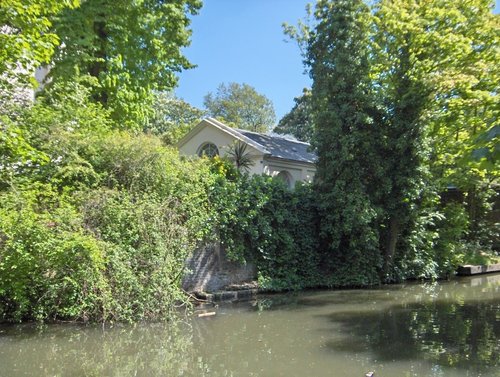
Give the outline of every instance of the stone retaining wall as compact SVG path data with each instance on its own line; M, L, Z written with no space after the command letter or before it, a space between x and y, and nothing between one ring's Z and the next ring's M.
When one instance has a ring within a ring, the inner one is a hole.
M184 276L182 285L183 289L189 292L214 292L219 291L230 285L241 284L256 279L256 270L254 265L249 263L243 265L237 262L233 262L229 261L223 248L219 243L207 245L197 250L187 259L186 266L190 272Z

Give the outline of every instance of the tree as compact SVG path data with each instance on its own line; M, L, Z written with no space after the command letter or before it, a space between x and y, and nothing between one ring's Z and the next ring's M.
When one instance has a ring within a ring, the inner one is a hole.
M304 89L302 96L294 98L295 104L291 111L284 116L278 123L278 124L273 131L279 134L290 134L301 141L310 142L314 132L314 128L312 116L311 99L311 93L309 89Z
M488 159L483 157L479 163L470 157L481 147L480 135L489 132L498 116L498 75L498 17L491 15L492 2L481 0L464 3L447 0L419 3L416 7L414 2L407 0L392 1L380 0L375 7L375 41L378 48L373 52L375 85L378 89L388 123L386 135L387 145L386 151L395 157L387 160L387 175L391 177L391 186L384 199L387 216L386 220L385 257L387 271L398 248L402 252L408 244L408 235L419 214L426 216L432 209L425 206L428 188L435 187L436 192L443 191L450 183L467 190L484 180ZM487 148L490 152L493 147L489 142ZM490 175L495 175L493 167ZM488 189L483 185L482 192Z
M468 189L468 206L477 213L477 195L482 195L481 213L484 219L488 189L498 177L498 162L494 162L497 134L494 121L498 118L498 43L498 18L491 14L492 2L483 0L475 0L466 4L449 0L416 3L410 0L381 0L374 3L370 13L362 2L318 1L314 14L316 23L311 27L301 24L301 29L286 28L287 32L301 43L313 82L311 100L315 131L313 142L319 155L316 188L324 204L322 219L325 250L340 250L349 255L374 255L370 241L378 248L383 265L379 266L382 279L389 281L411 276L436 277L443 260L458 259L450 255L441 259L435 245L459 241L464 234L461 208L454 212L440 207L438 192L451 183ZM363 229L364 238L357 233Z
M322 246L326 253L324 265L329 267L332 278L332 285L364 285L377 283L380 264L380 257L377 243L379 231L375 225L378 209L374 204L372 191L379 174L377 148L379 126L369 79L370 36L369 31L371 16L369 7L361 0L349 0L329 1L324 0L317 3L314 14L317 24L307 35L306 58L312 80L311 103L315 128L313 143L318 155L317 170L315 178L315 188L320 199L320 233Z
M181 0L173 2L154 0L142 0L138 1L126 0L111 1L103 0L86 0L79 8L65 11L54 19L55 31L61 40L63 47L57 50L53 62L52 76L54 82L62 80L71 81L76 76L82 75L88 78L88 84L92 89L93 100L112 110L112 116L124 126L136 126L144 121L151 112L152 94L154 89L160 91L173 89L177 82L176 72L193 67L181 52L181 48L189 45L191 32L188 28L190 23L189 14L195 15L201 7L201 0Z
M154 97L153 108L153 114L143 128L144 132L150 132L161 137L166 144L174 144L199 122L204 115L204 111L192 106L183 100L175 97L171 92L156 92Z
M490 1L479 0L469 3L443 1L428 13L428 23L433 25L434 37L431 41L435 60L429 79L436 93L429 109L428 130L432 153L429 167L440 189L452 185L465 193L465 204L470 222L468 233L468 239L478 238L488 227L484 222L496 194L495 189L499 182L500 174L500 161L498 157L498 120L500 116L499 98L500 82L498 63L500 56L500 36L498 32L500 24L500 17L492 13L494 3ZM431 23L434 14L443 14L441 23Z
M0 190L6 188L11 184L13 177L21 174L26 166L33 166L46 162L47 157L38 151L29 142L28 131L19 125L17 120L22 112L21 108L32 100L32 90L35 85L34 72L40 65L48 63L59 41L58 36L51 31L51 23L50 18L67 8L73 8L79 5L79 0L5 0L0 3Z
M35 70L41 66L49 62L55 49L59 44L59 38L51 29L51 18L66 8L73 8L79 6L80 0L65 0L61 1L51 0L5 0L0 3L0 108L3 114L15 112L17 107L26 107L33 101L33 90L37 83L35 79Z
M204 98L204 104L207 109L210 116L220 118L238 128L245 129L256 132L266 132L274 125L275 119L275 114L272 102L263 95L258 93L253 87L247 84L240 84L232 82L227 85L220 84L215 95L210 92Z
M373 22L378 28L375 33L375 43L381 46L373 51L372 68L373 85L377 86L378 105L383 109L385 123L382 134L384 143L379 153L386 156L383 166L387 180L386 190L382 194L380 201L384 211L380 224L381 230L379 246L384 256L383 276L388 281L395 279L393 275L394 260L397 248L404 255L404 237L408 237L419 211L419 205L423 199L425 184L423 164L425 154L423 114L431 99L432 88L422 75L428 68L427 63L432 51L417 45L419 40L425 37L426 33L423 27L421 13L423 6L412 7L408 1L404 0L399 4L382 1L376 5L377 11ZM413 27L405 28L399 19L403 19ZM389 7L394 10L396 14L385 13ZM392 27L398 23L398 29ZM417 48L418 56L413 52Z
M66 8L76 8L79 4L80 0L3 0L0 4L0 55L0 75L14 67L18 67L16 74L29 77L40 64L48 63L59 41L58 37L51 29L51 18Z

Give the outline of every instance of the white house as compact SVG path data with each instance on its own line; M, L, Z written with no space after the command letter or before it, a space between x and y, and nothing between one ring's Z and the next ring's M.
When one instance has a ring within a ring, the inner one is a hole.
M309 151L309 144L280 136L263 134L232 128L213 118L207 118L202 121L180 140L177 144L181 154L188 155L206 155L210 157L217 155L223 156L227 154L230 146L239 141L247 145L246 154L254 161L249 173L256 174L264 174L283 179L289 187L293 187L297 181L311 182L316 171L315 167L316 155Z

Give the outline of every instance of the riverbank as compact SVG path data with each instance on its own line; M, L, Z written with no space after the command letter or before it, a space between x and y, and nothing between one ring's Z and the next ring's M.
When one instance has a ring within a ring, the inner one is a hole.
M207 292L203 291L194 291L190 293L194 304L229 302L236 302L253 300L257 298L259 294L280 294L280 292L275 292L260 288L257 281L252 281L248 282L243 282L236 284L232 284L226 287ZM488 265L466 265L457 267L456 277L479 276L487 274L491 274L500 273L500 263ZM332 289L325 287L317 287L313 288L307 288L299 291L299 292L315 290L327 290ZM356 287L356 289L373 289L374 285L369 287ZM393 284L382 284L377 287L389 286ZM418 280L407 280L407 282L415 282Z

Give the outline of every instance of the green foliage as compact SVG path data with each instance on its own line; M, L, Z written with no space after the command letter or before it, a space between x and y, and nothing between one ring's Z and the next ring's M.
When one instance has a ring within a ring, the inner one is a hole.
M29 105L32 95L32 90L35 85L34 72L40 65L48 63L59 41L57 35L50 31L52 25L50 18L67 8L73 8L79 5L79 1L29 0L25 1L13 0L5 0L0 3L0 148L0 190L9 185L14 177L23 174L26 168L45 162L46 156L38 152L28 141L29 130L19 125L15 119L22 111L22 107Z
M17 129L15 142L11 142L10 153L7 154L6 173L19 180L36 178L45 182L52 180L52 184L57 184L56 179L61 181L62 186L68 184L79 175L82 180L86 174L89 184L96 181L95 173L85 160L86 156L82 148L88 138L99 139L111 129L111 122L108 112L102 109L100 105L89 102L86 98L88 91L82 83L74 82L69 85L56 84L51 90L44 93L35 104L4 117L8 122L5 127L9 130ZM9 139L4 146L9 150Z
M102 189L88 192L84 201L82 213L86 227L95 238L105 242L107 246L107 260L105 274L112 300L107 315L114 320L124 321L146 319L168 318L172 316L175 303L184 302L186 298L179 288L184 271L183 264L188 254L195 245L185 224L184 214L174 200L163 200L152 195L133 195L115 190Z
M435 94L434 100L429 109L429 135L432 141L433 155L431 168L436 177L443 186L452 184L466 191L474 186L484 187L488 181L499 180L498 159L495 159L495 145L498 145L495 129L500 110L498 106L499 71L497 67L500 55L499 16L492 13L493 1L478 0L467 4L449 1L442 1L432 6L423 7L420 24L431 32L426 40L414 44L419 48L428 50L429 54L424 62L430 67L430 72L425 74L425 78L433 87ZM434 22L437 16L441 22Z
M438 231L439 238L435 245L435 255L434 259L438 266L438 276L449 276L453 274L456 269L456 266L462 263L460 249L463 244L468 228L468 217L464 207L457 203L449 203L443 208L441 221L436 224Z
M250 154L246 152L248 145L239 141L237 141L230 146L226 154L231 162L232 161L237 169L241 172L248 172L254 164L254 162Z
M264 289L275 290L287 290L318 286L322 284L319 268L319 258L316 234L316 210L314 196L310 186L297 186L295 190L289 190L281 181L266 177L256 176L250 177L244 176L235 181L220 180L212 193L219 218L218 229L222 243L231 259L243 261L251 261L256 264L259 274L259 286Z
M204 104L207 109L210 116L221 119L237 128L244 129L256 132L266 132L274 126L275 118L275 111L272 103L268 98L263 95L258 93L253 87L247 84L240 84L232 82L227 85L220 84L215 94L209 93L204 97Z
M204 115L203 111L192 106L181 99L177 98L170 93L164 92L156 92L153 104L153 116L148 120L147 124L143 127L144 132L160 136L166 145L173 145L185 135L198 123L199 123Z
M428 277L446 276L460 259L454 251L465 238L450 235L450 229L460 228L452 212L442 211L436 196L451 184L463 191L469 220L463 233L486 247L494 236L491 223L486 222L491 202L491 189L498 184L498 163L495 158L497 133L494 125L497 118L498 86L498 18L491 13L492 2L480 0L465 4L446 0L416 4L409 0L373 2L371 10L361 1L325 1L317 2L315 9L309 8L313 23L300 23L298 29L285 25L285 31L299 42L313 81L309 108L297 106L286 120L311 119L315 127L313 142L319 156L315 186L322 198L323 248L335 251L330 260L333 264L346 255L370 255L384 281L392 281L411 276ZM488 228L489 238L479 233Z
M381 181L380 159L376 152L380 127L376 126L377 115L368 80L369 67L369 33L370 9L361 1L321 1L317 3L315 13L318 22L315 30L310 32L306 57L313 83L310 102L312 107L315 130L313 145L318 153L317 172L315 178L315 189L319 197L319 207L321 247L324 251L323 262L327 269L332 272L328 279L331 286L359 286L379 283L378 274L381 262L378 248L379 228L375 225L379 215L375 188Z
M61 196L52 186L34 184L29 189L1 194L0 219L0 318L4 320L74 318L85 320L89 318L100 318L107 303L107 287L102 275L105 264L105 253L103 243L87 234L84 229L81 216L65 195Z
M229 159L180 158L176 150L164 145L173 143L201 117L203 112L165 93L175 85L175 72L191 66L179 50L189 43L188 13L195 14L201 5L197 0L170 2L121 0L117 2L87 0L77 9L78 2L29 1L24 3L9 0L0 4L0 22L16 32L1 33L0 74L17 62L25 69L48 60L60 39L64 44L54 56L53 80L32 105L22 107L12 98L2 97L0 148L0 320L57 319L112 321L170 318L177 303L186 301L180 286L186 256L202 243L219 239L232 259L257 265L260 287L273 291L322 286L364 286L409 278L434 278L450 275L458 263L495 261L491 250L498 231L490 216L498 188L498 68L498 17L491 16L490 1L474 0L466 4L445 0L418 3L408 0L376 1L371 9L361 0L318 1L314 11L315 25L287 31L300 42L314 83L275 130L306 139L310 137L319 156L315 185L299 185L292 190L276 179L243 174L250 164L243 145L232 146ZM274 123L274 111L269 100L249 86L231 83L204 97L209 112L241 128L266 132ZM1 91L28 72L13 70L14 81L3 75ZM447 202L443 191L452 183L461 196ZM130 133L130 126L145 133Z
M140 128L151 112L152 95L154 90L162 91L173 89L177 83L176 72L192 67L181 51L182 47L188 46L191 32L188 28L190 22L189 15L195 15L201 6L201 0L185 0L173 2L159 2L155 0L134 1L130 0L109 1L97 0L87 0L78 8L64 11L54 19L54 29L64 46L55 53L51 75L54 82L67 81L71 82L78 76L89 77L92 99L111 111L112 117L123 127Z
M451 184L465 192L470 191L468 198L479 196L482 200L474 200L474 205L470 206L468 228L461 231L471 234L487 213L478 209L487 206L487 194L498 173L498 168L491 159L494 141L481 138L492 127L498 107L491 104L497 102L498 70L494 68L498 57L498 17L493 16L491 2L481 0L466 4L450 1L423 3L416 7L412 1L381 1L375 6L376 53L373 66L373 73L381 90L380 95L385 101L392 131L387 133L389 150L401 150L390 170L398 172L387 200L393 199L397 204L390 209L391 215L403 219L403 230L420 221L412 218L416 213L442 212L437 208L424 208L421 204L430 204L425 199L426 191L421 189L425 185L435 187L437 191L444 191ZM454 212L444 211L445 219L438 231L440 240L433 252L438 267L437 274L447 275L458 259L452 251L457 247L457 239L449 234L449 227L456 219ZM487 151L482 157L478 150ZM406 198L413 206L404 204ZM400 252L405 253L405 249L401 247Z
M201 241L212 234L210 220L213 215L210 210L210 203L208 197L208 191L218 177L212 173L209 166L204 160L188 161L180 159L178 153L175 149L164 147L158 138L146 135L132 136L127 133L119 133L115 132L100 141L95 139L92 144L97 150L92 160L95 171L102 177L102 181L107 187L139 194L149 193L163 200L172 200L178 204L178 209L183 215L183 220L190 231L194 241Z
M302 96L294 98L295 104L293 108L279 121L277 126L272 131L279 134L292 135L298 140L306 142L311 142L314 131L314 126L312 117L311 94L310 90L304 89Z
M35 165L39 165L47 162L47 156L34 148L26 139L26 131L19 127L17 123L11 120L8 116L0 115L0 191L6 189L16 177L21 176L26 170L30 170Z
M2 264L0 296L6 304L0 309L4 320L34 319L131 320L168 318L172 313L175 304L185 300L180 284L187 255L202 241L212 235L211 220L214 216L208 201L208 187L216 178L206 164L181 161L175 151L162 147L159 140L150 136L132 137L128 134L114 132L101 139L94 138L80 144L77 148L81 156L90 156L84 161L95 179L89 183L88 174L74 174L75 166L70 179L62 179L70 170L70 165L50 161L43 173L43 178L54 183L50 185L30 184L29 188L19 187L2 195L0 236L2 243L0 260Z
M77 0L3 0L0 5L0 89L4 86L7 72L17 66L17 70L15 74L20 81L30 81L30 77L38 66L49 62L55 48L59 43L59 38L51 29L52 23L50 19L65 9L78 7L81 1Z
M28 189L2 194L0 212L0 296L1 300L0 313L2 320L40 319L67 319L101 321L124 321L167 318L173 315L174 305L187 299L180 288L186 257L196 246L203 233L194 228L206 223L206 218L197 222L186 215L189 211L175 195L164 198L154 193L133 193L105 188L81 192L77 195L62 195L51 185L33 185Z
M0 254L0 301L5 304L0 307L0 317L4 320L39 319L67 319L101 321L170 318L176 304L187 300L180 287L186 256L206 239L214 237L212 221L215 217L209 198L209 191L219 176L204 160L191 161L180 159L176 150L164 147L159 137L114 130L108 111L100 105L87 100L87 89L77 83L70 85L56 84L34 105L12 120L17 127L28 130L26 138L32 149L48 157L44 164L35 165L32 157L26 159L33 164L23 169L23 174L12 174L1 195Z

